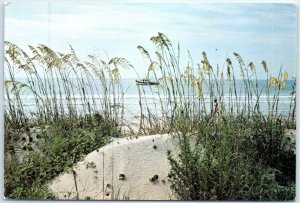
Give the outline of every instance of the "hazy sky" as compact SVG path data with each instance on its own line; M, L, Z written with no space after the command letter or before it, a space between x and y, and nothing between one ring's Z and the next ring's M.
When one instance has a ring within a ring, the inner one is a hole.
M88 0L76 1L36 1L25 0L21 1L14 1L5 8L5 40L15 43L27 51L27 45L45 44L56 51L68 51L69 42L82 59L89 54L93 54L103 59L117 56L126 57L143 77L149 64L140 54L136 47L141 44L152 53L153 57L155 48L149 39L159 32L166 34L175 46L179 42L181 49L181 64L184 68L187 63L187 50L191 52L194 64L201 62L201 52L205 51L213 67L218 64L222 67L227 57L234 58L232 53L237 52L242 56L246 63L253 61L257 68L259 78L265 77L261 66L261 61L266 60L273 75L278 73L280 66L292 76L296 76L297 58L296 52L297 44L296 38L297 22L296 7L292 4L205 4L192 1L185 1L173 3L168 2L162 3L138 3L139 1L112 1L107 0L104 2ZM129 78L134 76L122 71L123 77Z

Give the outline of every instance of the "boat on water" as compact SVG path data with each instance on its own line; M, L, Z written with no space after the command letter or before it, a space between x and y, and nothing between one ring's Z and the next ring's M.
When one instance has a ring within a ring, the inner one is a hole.
M159 85L159 83L157 82L153 82L147 79L143 79L141 80L136 80L136 84L139 85Z

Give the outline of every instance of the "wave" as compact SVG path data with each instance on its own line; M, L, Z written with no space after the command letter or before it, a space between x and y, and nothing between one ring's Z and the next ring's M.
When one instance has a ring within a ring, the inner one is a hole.
M57 99L68 100L68 99L72 100L93 99L97 100L110 99L114 98L118 100L124 99L125 100L137 100L141 98L142 100L146 99L165 100L170 98L173 100L174 98L177 99L189 100L192 99L198 100L200 98L197 96L191 96L193 95L185 96L172 96L170 97L166 96L162 96L150 94L141 95L137 94L121 94L117 95L87 95L85 98L80 95L76 95L71 97L69 97L66 95L57 96L55 97L50 95L48 96L43 96L36 98L35 96L31 95L25 95L21 96L21 100L24 101L33 101L36 99L41 99L45 100L48 99L52 100L56 98ZM218 101L223 101L236 100L235 96L223 95L225 96L219 97L213 97L218 99ZM279 100L282 101L290 101L293 97L294 96L288 95L279 95ZM268 99L272 100L274 98L273 97L265 95L263 95L259 97L259 101L267 101ZM248 100L248 99L247 95L240 95L242 96L237 96L237 100L239 101L244 100ZM212 98L209 96L204 94L203 99L205 100L209 100ZM258 99L256 96L251 96L250 100L255 101ZM6 101L7 100L7 96L5 95L4 97Z

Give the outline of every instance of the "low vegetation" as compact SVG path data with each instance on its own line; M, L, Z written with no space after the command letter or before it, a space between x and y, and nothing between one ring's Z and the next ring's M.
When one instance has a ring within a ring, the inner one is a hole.
M17 156L6 157L4 166L5 174L5 179L4 183L5 187L5 194L6 198L15 199L44 199L55 198L48 189L45 184L52 180L56 176L71 169L71 167L83 158L83 156L95 150L108 143L111 137L120 135L119 130L106 121L96 120L92 118L88 121L81 120L71 126L66 127L62 124L56 124L49 128L44 132L45 134L38 140L38 148L27 152L22 160L19 160ZM7 129L6 133L9 133Z
M169 159L171 166L170 177L171 187L178 199L183 200L270 200L274 201L283 200L293 200L295 197L295 170L296 166L295 149L295 142L290 140L283 136L283 132L284 128L280 119L271 119L265 122L262 118L254 118L243 119L235 117L226 116L222 116L217 119L213 117L199 121L197 131L192 140L188 130L189 120L188 116L180 119L176 125L181 133L180 151L179 158L175 158L170 155Z

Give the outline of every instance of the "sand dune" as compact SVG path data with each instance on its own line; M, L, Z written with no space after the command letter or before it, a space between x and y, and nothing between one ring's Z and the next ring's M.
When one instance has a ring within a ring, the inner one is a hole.
M167 176L170 168L167 158L167 151L169 150L176 155L178 151L177 139L170 135L166 134L157 134L159 135L141 136L137 138L124 138L116 139L111 143L87 155L82 162L77 163L73 170L58 177L50 184L50 188L59 199L121 199L126 198L138 200L164 200L175 199L171 192Z

